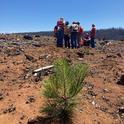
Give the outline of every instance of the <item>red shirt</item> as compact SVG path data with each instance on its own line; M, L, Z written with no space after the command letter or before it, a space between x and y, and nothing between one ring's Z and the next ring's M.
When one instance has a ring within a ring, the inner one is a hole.
M59 20L57 23L58 28L59 27L62 27L63 29L64 25L63 21Z
M94 26L91 30L91 38L94 38L96 34L96 28Z
M79 32L80 34L84 34L82 33L84 32L82 27L80 25Z
M58 29L58 27L56 25L54 28L54 33L57 33Z

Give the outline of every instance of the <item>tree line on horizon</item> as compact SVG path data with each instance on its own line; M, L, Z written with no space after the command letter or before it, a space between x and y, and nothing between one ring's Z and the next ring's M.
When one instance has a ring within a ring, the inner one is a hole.
M96 37L97 39L110 40L124 40L124 29L122 28L110 28L108 29L101 29L97 30Z
M103 40L124 40L124 28L111 28L107 29L101 29L97 30L96 35L96 39ZM53 36L54 32L53 34L53 31L42 31L38 32L30 32L18 33L16 34L26 35L24 34L33 35L48 36ZM88 32L90 31L85 31Z

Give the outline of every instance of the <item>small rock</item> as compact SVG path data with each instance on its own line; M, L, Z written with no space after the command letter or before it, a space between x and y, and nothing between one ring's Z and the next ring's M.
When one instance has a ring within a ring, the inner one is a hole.
M35 35L35 37L40 37L40 35Z
M29 79L27 78L31 77L31 73L29 73L25 75L24 79Z
M110 90L106 89L103 89L103 92L106 93L110 93Z
M18 94L19 98L21 95L22 94Z
M107 55L106 58L116 58L116 56L114 55Z
M33 40L33 37L29 35L24 35L24 37L23 38L27 40Z
M35 71L33 75L34 77L34 81L37 82L42 80L44 76L47 76L53 73L53 69L49 69L47 70L43 70L39 72L35 73Z
M44 75L41 75L44 73L34 73L33 77L34 75L33 80L36 82L41 81Z
M3 111L4 114L13 112L17 109L16 108L13 104L11 105Z
M97 96L97 94L92 91L88 91L88 94L92 96Z
M108 110L108 108L104 107L100 107L100 110L104 112L107 112Z
M19 123L19 124L23 124L20 120Z
M9 56L16 56L21 54L22 52L17 48L13 48L11 49L7 49L4 53L8 55Z
M0 74L0 81L4 81L4 77L5 77L1 72Z
M83 109L79 109L80 113L84 112L83 111Z
M78 58L79 61L83 61L85 59L81 58Z
M22 112L20 119L21 120L22 120L26 117L25 116Z
M80 58L84 58L84 53L80 52L77 52L77 54L79 57Z
M110 101L107 97L103 96L102 95L102 99L106 101L106 102Z
M94 88L94 84L87 82L85 85L85 86L87 89L88 90L92 90Z
M28 123L26 124L37 124L39 120L39 117L34 117L36 118L30 118L28 119ZM40 123L39 122L39 124L40 124Z
M0 99L1 101L4 97L2 93L0 93Z
M95 103L96 102L92 101L92 105L95 105Z
M50 55L52 54L42 54L44 55L40 55L39 58L40 59L47 59L52 56Z
M94 98L90 95L88 94L86 94L84 95L86 99L90 100Z
M121 53L117 53L117 56L122 58L122 57Z
M94 124L100 124L102 123L96 120L93 121L95 121Z
M123 114L124 112L124 106L120 107L118 111L120 113L118 114Z
M120 78L118 82L117 83L117 84L124 85L124 73Z
M36 61L32 56L28 55L25 54L26 59L30 61L35 62Z
M92 75L96 74L96 70L95 69L91 69L89 73Z
M29 118L27 124L51 124L55 124L54 122L52 123L53 119L53 117L38 117L38 116L34 118ZM55 123L57 124L59 124L59 123Z
M100 108L100 106L96 103L94 102L96 101L92 101L92 105L96 108Z
M44 45L40 43L32 43L32 45L36 47L40 47Z
M35 100L34 96L28 96L27 99L26 104L32 103L36 101Z

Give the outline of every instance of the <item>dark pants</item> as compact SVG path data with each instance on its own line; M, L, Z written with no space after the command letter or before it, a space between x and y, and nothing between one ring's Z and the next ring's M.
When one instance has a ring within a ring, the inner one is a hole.
M61 29L59 29L57 33L57 47L63 47L63 43L64 35L64 31Z
M70 37L68 35L64 35L64 39L66 49L67 47L70 48Z
M85 41L84 42L84 46L88 46L88 48L91 44L91 41L89 40Z
M80 43L82 36L79 32L77 35L77 39L78 47L81 47Z
M78 32L72 32L71 35L71 44L72 48L77 48L77 36Z
M91 38L90 44L91 42L91 47L93 48L97 47L95 45L95 38Z

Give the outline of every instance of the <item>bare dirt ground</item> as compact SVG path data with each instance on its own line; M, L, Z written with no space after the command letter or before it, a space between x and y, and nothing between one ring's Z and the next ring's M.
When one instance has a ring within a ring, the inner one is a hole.
M89 65L89 72L88 76L85 80L85 84L81 92L80 97L79 105L75 109L73 119L74 124L124 124L124 81L123 77L124 73L124 42L114 42L108 46L104 47L100 46L95 49L83 49L85 48L76 49L56 48L55 43L55 39L52 37L48 37L44 36L40 37L36 37L32 40L26 40L19 36L1 36L0 39L0 124L27 124L28 120L37 116L42 116L43 114L39 112L42 107L44 103L44 99L41 92L42 90L42 82L49 76L43 76L39 78L34 77L32 73L35 69L53 64L56 59L64 57L67 58L70 62L75 63L75 62L86 63ZM120 80L120 84L116 83Z

